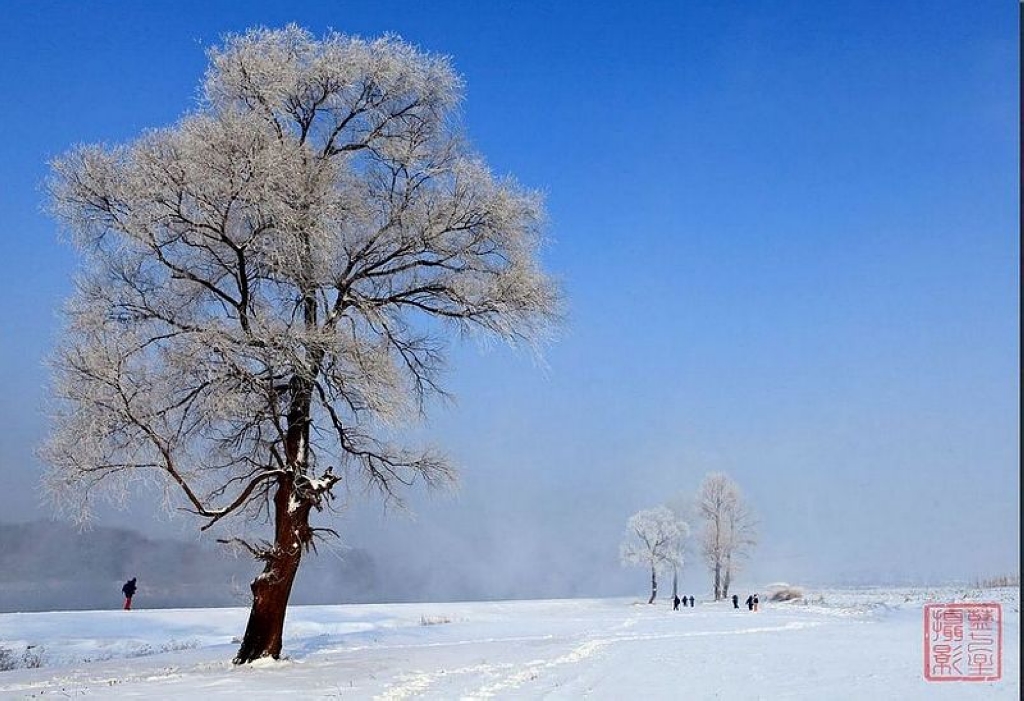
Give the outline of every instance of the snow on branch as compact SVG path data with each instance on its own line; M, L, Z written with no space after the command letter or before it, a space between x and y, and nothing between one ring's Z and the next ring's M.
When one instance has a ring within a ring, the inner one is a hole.
M324 507L343 477L375 487L391 499L417 479L439 486L454 480L453 468L439 453L394 444L393 433L421 416L428 397L445 395L441 377L451 330L474 331L514 343L543 341L560 319L559 291L537 263L545 215L540 197L507 178L497 178L466 142L455 119L463 85L447 58L428 54L391 35L370 41L333 33L319 39L295 26L236 34L211 51L200 105L180 121L118 146L80 146L52 162L49 205L81 256L77 289L65 307L63 335L53 358L53 432L43 451L52 498L71 509L86 510L94 490L128 494L131 482L156 473L209 528L231 514L253 517L269 507L272 490L287 488L298 509Z
M622 564L644 566L660 570L683 565L683 541L689 534L689 525L678 519L674 513L665 506L639 511L629 519L624 540L620 549Z

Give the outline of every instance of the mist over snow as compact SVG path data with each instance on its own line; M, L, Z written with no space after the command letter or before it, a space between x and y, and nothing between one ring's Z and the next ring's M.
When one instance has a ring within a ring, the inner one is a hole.
M117 609L122 604L121 585L130 578L138 578L138 590L134 598L134 608L188 608L222 606L245 606L252 600L248 585L258 570L252 559L215 543L148 537L131 530L99 526L83 531L69 525L40 521L17 524L0 524L0 611L11 612ZM294 601L308 604L376 601L380 585L372 557L365 550L335 547L307 563L309 576L299 579L293 593Z

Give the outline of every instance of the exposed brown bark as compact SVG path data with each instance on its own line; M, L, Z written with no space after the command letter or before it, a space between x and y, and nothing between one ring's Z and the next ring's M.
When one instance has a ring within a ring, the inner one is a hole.
M300 564L303 550L311 545L313 532L309 524L309 516L313 501L297 487L293 472L278 479L278 486L273 500L275 513L275 540L272 548L260 556L266 563L263 571L252 583L253 603L242 644L234 660L236 664L248 663L263 657L279 658L282 646L283 628L292 586ZM309 433L310 383L298 377L292 377L293 398L288 414L288 427L285 438L286 459L300 475L305 464Z
M656 569L652 566L651 570L651 574L652 592L648 604L652 604L656 597L657 592Z
M253 604L241 646L234 660L234 664L243 664L265 657L280 658L283 630L289 597L304 549L312 540L312 530L308 523L311 504L293 500L295 489L291 477L282 477L279 482L274 501L276 527L274 547L260 556L266 563L262 573L252 582ZM297 503L299 508L289 508Z

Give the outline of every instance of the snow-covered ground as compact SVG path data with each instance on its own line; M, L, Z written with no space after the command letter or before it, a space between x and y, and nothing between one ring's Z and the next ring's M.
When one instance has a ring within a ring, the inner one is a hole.
M808 591L804 602L764 603L757 614L699 600L696 607L673 612L665 602L649 606L627 599L573 600L293 607L286 626L285 659L238 667L229 664L248 613L242 609L193 609L0 614L0 642L20 668L0 673L0 698L277 698L285 692L304 699L380 698L739 699L815 699L1020 698L1018 589L864 589ZM953 601L999 601L1004 611L1003 679L997 683L927 682L923 677L923 603ZM29 644L29 658L40 656L43 667L20 667Z

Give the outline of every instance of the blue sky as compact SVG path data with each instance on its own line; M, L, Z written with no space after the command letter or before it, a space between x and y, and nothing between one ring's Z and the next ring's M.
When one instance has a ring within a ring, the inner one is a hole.
M69 290L75 259L41 209L47 161L78 142L121 142L174 121L193 106L208 48L226 33L296 22L319 34L329 29L371 36L391 31L429 51L450 55L468 85L463 117L470 138L494 168L546 193L550 222L546 266L562 281L568 300L568 323L539 366L529 355L470 345L455 348L449 381L459 403L434 415L427 427L464 465L458 499L413 499L419 520L381 518L379 505L355 498L343 525L350 543L389 553L413 546L412 567L485 565L467 577L484 588L536 583L567 594L620 590L641 575L618 569L617 543L629 514L695 488L707 470L726 470L745 488L761 518L763 543L748 569L749 580L847 581L968 578L1019 571L1019 118L1016 3L648 2L621 3L515 2L253 2L14 3L0 24L0 126L4 135L0 163L0 325L2 518L22 520L47 514L31 492L40 472L31 451L43 432L44 358L58 328L56 311ZM144 510L106 517L160 530ZM687 576L702 585L696 564Z

